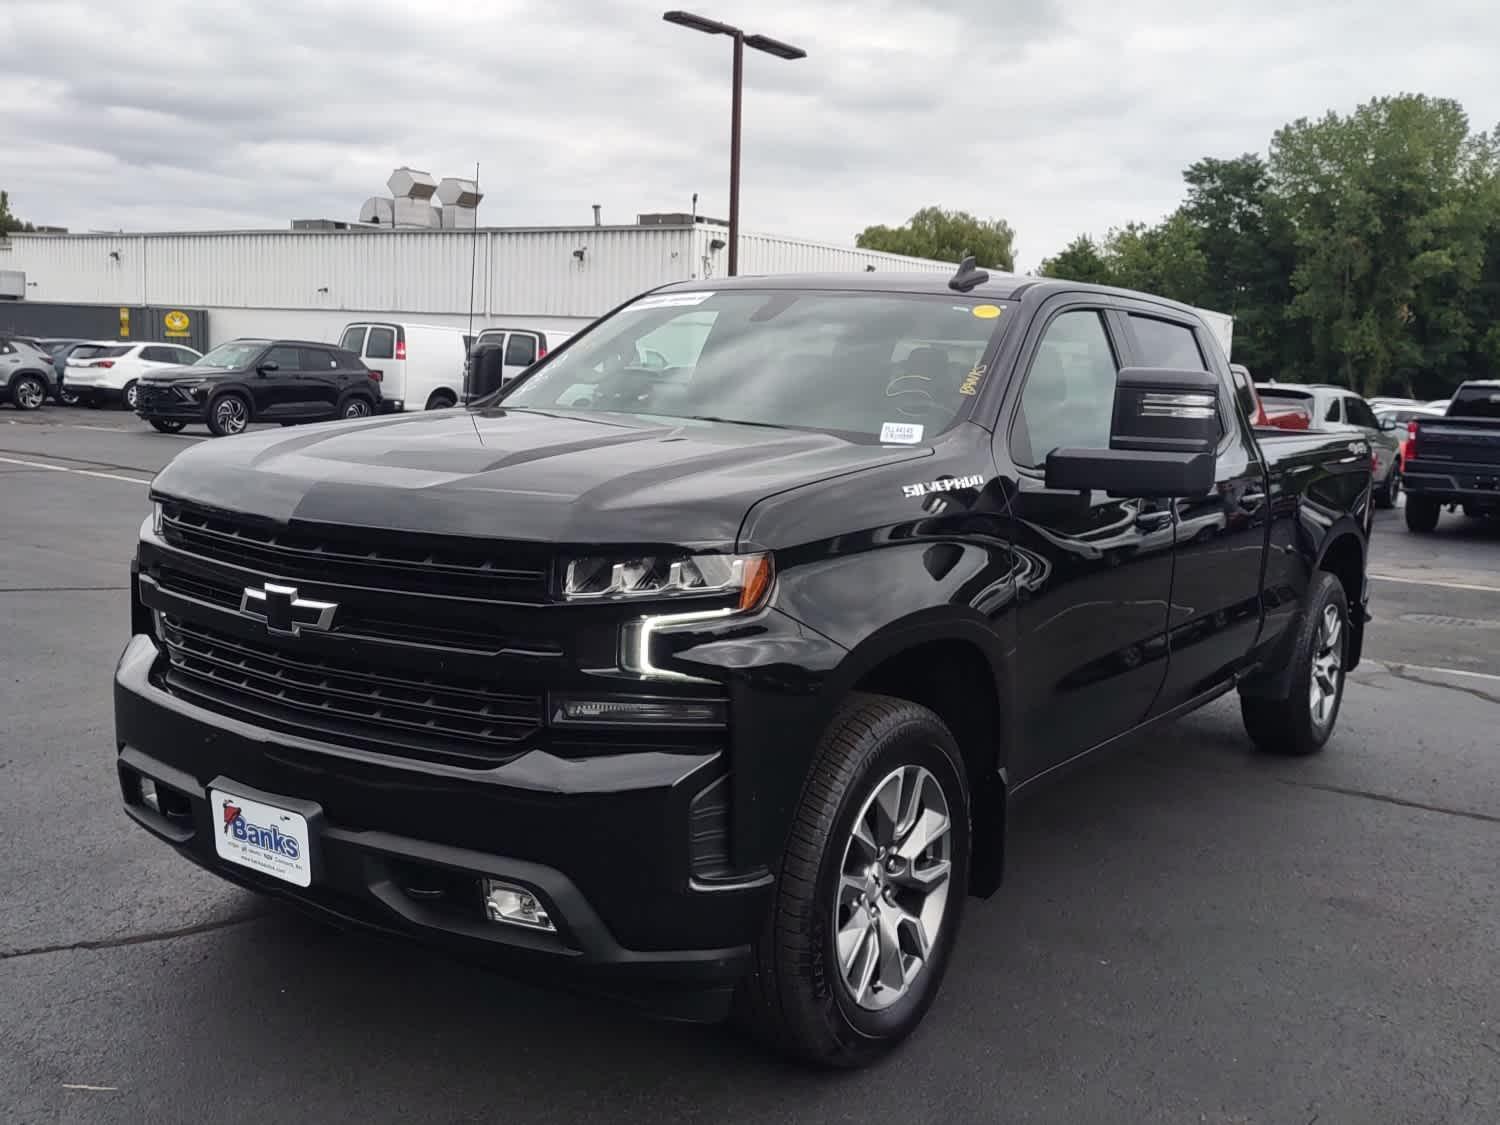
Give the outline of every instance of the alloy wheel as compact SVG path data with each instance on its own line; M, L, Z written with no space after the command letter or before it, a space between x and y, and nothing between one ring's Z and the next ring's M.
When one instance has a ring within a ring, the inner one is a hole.
M238 434L244 430L248 422L247 411L242 400L232 396L221 400L215 407L215 418L220 428L227 434Z
M138 403L138 387L136 383L132 382L124 389L124 403L127 410L135 411Z
M1337 606L1328 604L1324 609L1319 623L1311 669L1309 696L1312 720L1317 728L1324 729L1331 721L1341 692L1343 676L1343 621Z
M34 379L27 377L20 380L16 386L15 393L18 406L22 409L28 411L38 409L42 404L45 394L44 389L40 383Z
M344 418L358 418L367 416L370 413L368 404L361 399L353 399L346 406L344 412Z
M834 909L834 943L838 975L849 997L860 1007L874 1012L890 1007L907 994L935 948L945 916L950 885L952 837L949 804L937 779L923 767L908 764L890 772L875 788L857 815L844 849Z

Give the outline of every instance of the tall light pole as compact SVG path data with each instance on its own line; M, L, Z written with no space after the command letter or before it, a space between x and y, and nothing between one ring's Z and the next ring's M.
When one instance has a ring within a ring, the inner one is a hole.
M664 21L709 34L730 36L733 42L733 70L729 213L729 245L728 276L736 276L738 271L739 201L743 48L747 46L786 60L806 58L806 52L801 48L758 34L747 35L742 29L684 11L672 10L663 14Z

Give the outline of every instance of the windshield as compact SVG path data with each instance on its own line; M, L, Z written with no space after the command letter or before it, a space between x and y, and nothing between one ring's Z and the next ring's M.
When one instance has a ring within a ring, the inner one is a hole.
M822 430L889 441L918 442L950 427L983 382L981 357L1006 324L1002 305L967 297L779 290L736 290L728 292L676 292L646 296L594 328L502 395L505 407L624 413Z
M197 359L191 366L223 368L240 368L248 365L263 351L268 342L263 340L236 340L221 345Z

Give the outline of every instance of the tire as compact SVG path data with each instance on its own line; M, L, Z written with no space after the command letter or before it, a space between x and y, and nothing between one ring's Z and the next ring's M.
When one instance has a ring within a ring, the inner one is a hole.
M127 411L134 412L138 404L138 388L135 380L130 380L123 387L121 393L121 408Z
M1398 459L1393 465L1392 469L1384 485L1376 491L1375 500L1377 507L1384 509L1394 508L1400 495L1402 485L1401 466Z
M443 391L436 391L428 400L425 409L432 410L447 409L456 405L456 401L453 396Z
M372 407L368 399L357 395L346 400L340 411L340 417L345 419L369 417L373 412Z
M1335 727L1346 681L1345 668L1351 631L1347 601L1343 587L1335 576L1323 570L1315 574L1307 596L1307 610L1300 623L1291 665L1291 691L1284 700L1241 695L1241 714L1247 732L1260 752L1284 756L1308 756L1322 749Z
M749 1031L769 1046L828 1067L858 1067L874 1061L914 1031L938 992L956 937L969 881L970 801L965 766L954 738L935 713L915 704L886 696L853 694L837 714L820 742L794 818L765 928L754 950L750 974L737 997L737 1014ZM915 792L927 811L905 826L880 820L881 799L893 796L899 808ZM895 846L885 863L905 865L899 876L880 863L881 852L854 838L856 822L866 837ZM918 888L945 865L947 879L926 895ZM927 839L934 841L914 856L901 853ZM946 830L935 832L942 807L947 809Z
M179 432L184 429L187 423L183 421L156 419L149 419L150 425L159 432L169 434L174 434Z
M23 374L14 378L10 384L10 399L18 411L30 412L41 408L46 396L46 385L39 377L29 374Z
M1440 513L1440 504L1433 499L1407 494L1405 508L1405 520L1408 530L1415 533L1429 533L1434 531L1438 525Z
M213 399L210 404L207 417L207 423L210 433L217 437L230 436L243 432L248 426L251 418L250 405L245 397L236 392L226 392Z
M78 405L80 400L77 393L68 389L65 387L59 389L57 397L58 401L61 405L72 407Z

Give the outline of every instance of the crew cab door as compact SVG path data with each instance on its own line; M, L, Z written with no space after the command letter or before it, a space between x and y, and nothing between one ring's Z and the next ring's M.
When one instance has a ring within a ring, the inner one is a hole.
M1180 497L1170 503L1175 523L1175 557L1168 630L1168 674L1151 714L1162 714L1223 682L1248 660L1260 627L1262 568L1267 532L1266 468L1249 422L1255 406L1249 392L1237 389L1214 342L1194 319L1145 302L1128 309L1123 321L1128 329L1131 363L1139 367L1210 371L1219 379L1220 438L1215 457L1215 486L1204 495Z
M1018 741L1012 759L1013 780L1025 781L1131 729L1146 717L1165 678L1167 613L1172 577L1173 529L1171 507L1145 498L1047 489L1044 470L1048 452L1063 447L1108 448L1117 376L1127 344L1123 317L1104 302L1063 297L1038 312L1017 366L1025 375L1009 420L996 431L996 461L1003 479L1009 476L1013 548L1028 572L1019 585L1017 668Z

